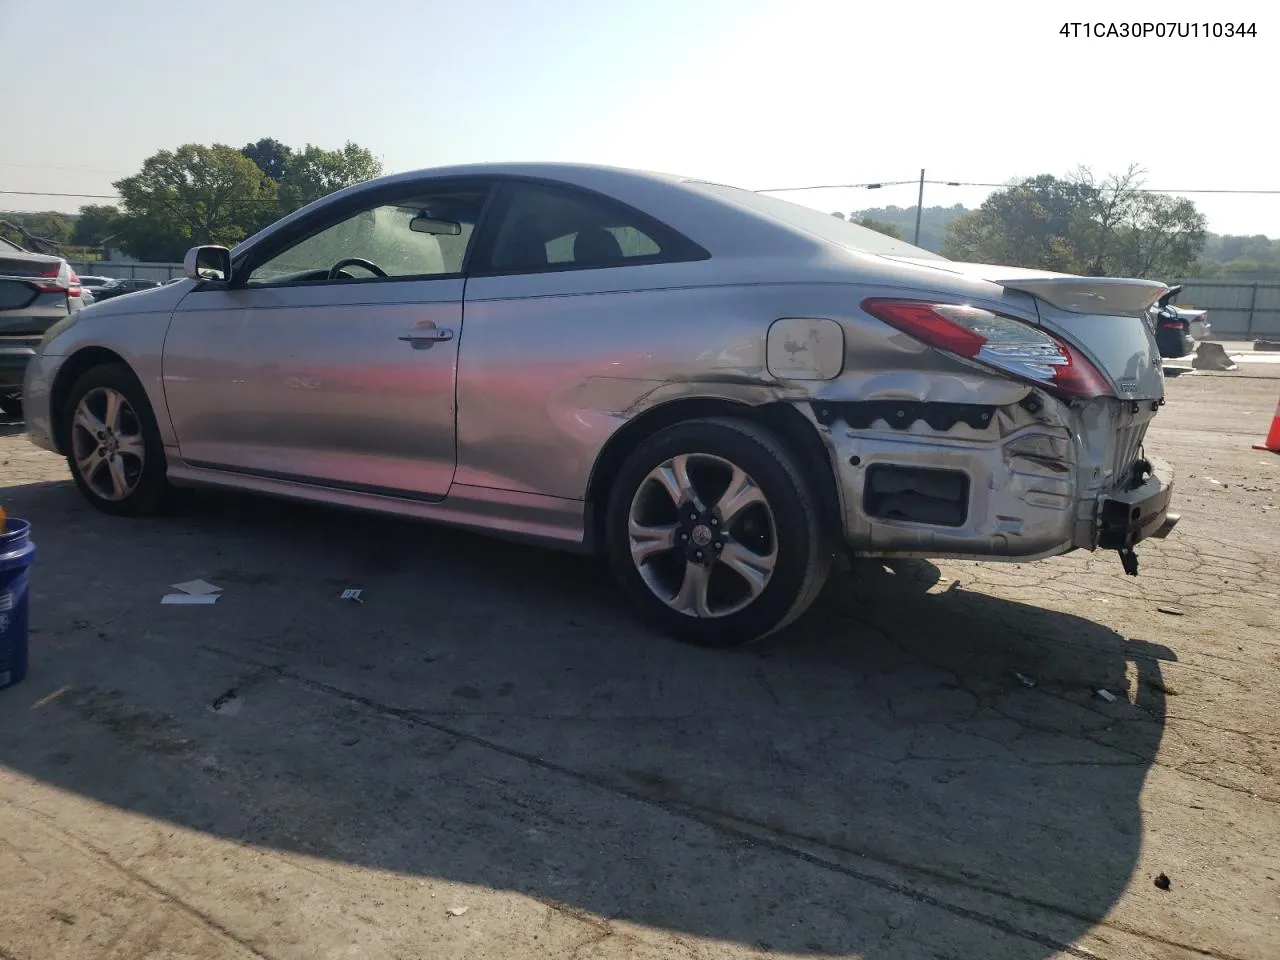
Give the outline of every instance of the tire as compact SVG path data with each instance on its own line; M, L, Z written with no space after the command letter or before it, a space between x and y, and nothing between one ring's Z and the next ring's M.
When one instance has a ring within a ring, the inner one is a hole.
M129 367L119 363L107 363L87 370L72 386L62 417L64 450L73 478L81 493L96 508L111 515L144 516L160 513L168 503L172 491L166 476L167 467L163 443L146 392ZM97 426L110 429L90 431L82 412L93 416ZM110 422L111 408L106 406L114 393L117 405L114 424ZM95 434L99 445L94 447Z
M798 618L816 598L829 573L832 551L821 525L818 500L792 456L773 433L743 420L709 417L673 425L644 440L624 463L614 481L605 516L605 541L610 563L622 588L644 616L665 633L681 641L705 647L731 647L769 635ZM738 511L733 504L750 504Z
M21 399L17 397L0 397L0 412L14 419L21 419L23 415L23 405Z

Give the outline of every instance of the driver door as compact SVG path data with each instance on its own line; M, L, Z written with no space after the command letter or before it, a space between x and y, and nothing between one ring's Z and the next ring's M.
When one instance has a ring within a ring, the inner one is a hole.
M191 465L368 492L436 499L446 496L455 471L455 385L464 285L462 264L488 188L475 186L434 191L408 185L404 197L380 198L334 223L323 216L291 244L265 239L269 255L241 257L234 285L193 290L174 313L164 347L163 377L166 400L182 458ZM443 209L458 219L446 222L434 212Z

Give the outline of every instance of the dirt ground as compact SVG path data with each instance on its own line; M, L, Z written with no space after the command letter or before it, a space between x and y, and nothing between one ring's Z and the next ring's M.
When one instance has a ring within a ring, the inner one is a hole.
M0 424L0 504L32 522L36 543L31 678L0 695L0 959L11 960L211 958L692 958L843 956L895 960L1039 960L1063 957L1276 959L1280 944L1280 456L1250 450L1265 435L1280 392L1280 365L1176 378L1147 448L1175 463L1180 524L1170 539L1141 547L1141 577L1125 578L1115 554L1077 555L1034 565L871 564L834 580L809 616L767 644L727 653L681 648L635 623L598 563L418 525L231 495L201 495L182 516L140 522L106 518L82 503L61 460L30 447L15 424ZM225 588L215 606L160 606L169 583L202 577ZM365 605L338 601L344 587L363 588Z

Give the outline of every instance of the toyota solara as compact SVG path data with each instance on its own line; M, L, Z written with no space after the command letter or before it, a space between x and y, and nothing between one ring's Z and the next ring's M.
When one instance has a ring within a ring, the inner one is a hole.
M1136 543L1172 529L1170 469L1144 452L1144 435L1163 403L1163 373L1147 310L1167 288L1151 280L1076 277L1022 268L957 263L817 211L737 188L672 176L566 164L506 164L446 168L386 177L340 191L288 216L232 249L203 245L186 255L186 280L88 307L50 328L25 374L27 428L34 443L65 455L82 495L103 511L139 516L161 510L174 487L213 485L419 518L606 556L627 596L664 631L695 644L730 645L778 631L808 608L841 555L1035 561L1077 549L1118 551L1125 572L1137 574Z

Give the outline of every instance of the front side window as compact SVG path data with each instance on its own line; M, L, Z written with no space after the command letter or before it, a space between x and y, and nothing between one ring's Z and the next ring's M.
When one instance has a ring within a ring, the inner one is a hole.
M460 273L469 244L486 197L486 190L475 189L422 195L365 209L300 241L255 267L248 277L248 285L308 282L347 282L374 279L440 276Z
M517 272L558 268L609 267L656 261L665 258L669 252L655 230L626 208L612 204L605 199L540 184L512 183L505 189L510 191L492 246L489 268L496 272Z

